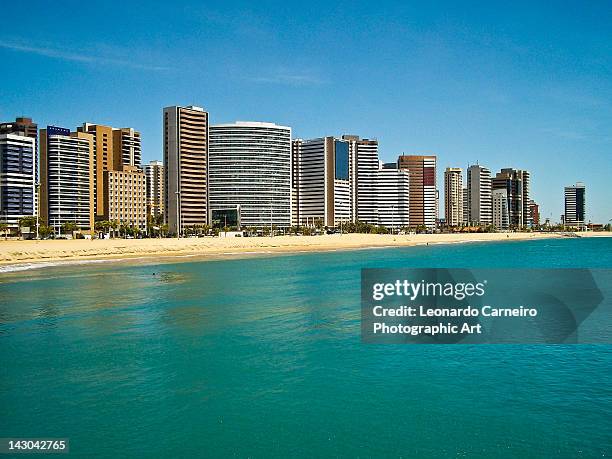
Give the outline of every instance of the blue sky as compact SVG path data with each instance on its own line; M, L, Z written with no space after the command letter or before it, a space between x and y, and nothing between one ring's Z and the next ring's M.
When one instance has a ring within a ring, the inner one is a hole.
M606 223L612 216L612 5L609 1L525 3L461 2L289 2L116 2L108 0L90 8L86 2L28 2L27 10L17 1L2 6L4 22L0 32L0 120L7 121L18 115L29 115L42 126L48 123L73 128L85 122L134 127L142 132L144 160L162 159L162 106L197 104L209 110L212 123L246 120L269 121L291 126L296 137L306 138L349 133L378 138L382 160L391 161L399 154L438 154L438 185L442 193L444 167L478 162L496 171L505 166L531 170L533 196L541 205L542 216L558 220L563 210L563 186L579 181L587 183L588 219Z

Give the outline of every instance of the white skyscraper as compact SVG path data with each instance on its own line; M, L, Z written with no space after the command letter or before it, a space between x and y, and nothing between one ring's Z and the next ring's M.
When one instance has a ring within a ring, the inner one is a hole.
M297 225L310 225L319 222L324 226L331 227L352 221L352 193L350 177L350 141L330 136L311 140L304 140L298 139L294 141L294 149L298 149L295 155L294 174L297 174L297 186L295 195L297 200Z
M492 222L495 227L500 230L504 230L508 229L510 224L508 204L508 195L506 189L496 189L492 191Z
M409 225L409 215L410 211L409 202L409 174L405 171L399 170L396 163L388 163L383 165L377 172L376 183L376 194L377 224L394 230L398 230Z
M59 233L63 224L68 222L76 224L81 230L89 231L93 230L94 222L94 176L93 135L76 131L71 134L70 130L51 126L40 130L41 170L41 217Z
M471 224L482 225L488 225L492 223L492 201L491 174L489 169L478 165L473 165L468 168L467 175L467 192L468 198L469 220Z
M239 209L241 227L267 227L271 225L286 228L291 225L291 128L270 123L241 121L231 124L210 126L209 163L209 199L213 222L225 216L224 212L233 209Z

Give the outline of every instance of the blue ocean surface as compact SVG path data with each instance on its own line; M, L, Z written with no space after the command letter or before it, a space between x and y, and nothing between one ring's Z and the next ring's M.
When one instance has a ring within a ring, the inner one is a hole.
M69 437L71 457L504 457L537 458L609 457L612 453L612 345L370 345L360 343L360 268L429 267L489 268L612 268L612 238L567 239L516 242L455 244L157 264L99 264L57 267L0 275L0 437Z

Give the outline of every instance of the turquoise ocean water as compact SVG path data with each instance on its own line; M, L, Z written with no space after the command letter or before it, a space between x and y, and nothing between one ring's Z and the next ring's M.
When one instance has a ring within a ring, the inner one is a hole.
M442 245L151 265L91 264L0 274L0 437L69 437L72 457L538 457L609 457L612 453L612 345L543 346L509 345L454 346L450 345L365 345L360 342L360 267L563 267L612 268L612 238Z

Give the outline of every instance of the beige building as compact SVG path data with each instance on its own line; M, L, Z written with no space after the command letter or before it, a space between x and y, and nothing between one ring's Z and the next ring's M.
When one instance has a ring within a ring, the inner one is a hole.
M163 112L164 134L165 211L165 219L170 232L176 234L182 234L185 227L195 225L205 225L209 223L208 171L209 149L209 122L208 113L201 107L190 106L186 107L173 106L164 108Z
M445 222L447 226L457 226L463 223L463 193L462 170L461 168L453 168L447 167L444 174Z
M146 231L147 217L146 194L146 181L145 174L135 166L123 166L121 170L109 170L104 172L103 192L105 205L104 214L104 219L111 221L117 221L132 227L138 228L142 231Z
M123 166L135 166L140 167L141 148L140 133L131 128L115 128L108 126L85 123L76 129L80 132L92 134L94 154L94 170L93 183L95 200L94 205L94 210L96 217L100 218L104 215L106 206L103 187L105 171L121 170Z

